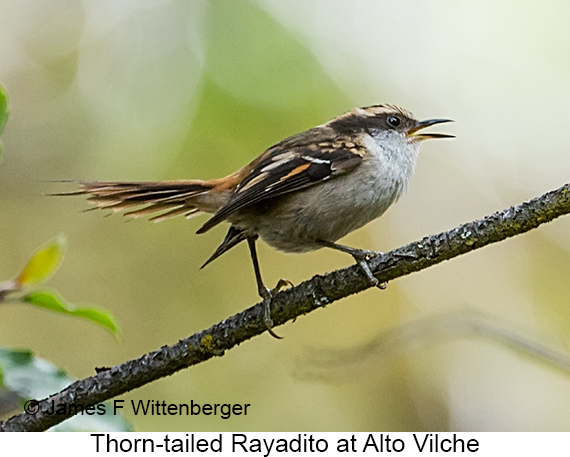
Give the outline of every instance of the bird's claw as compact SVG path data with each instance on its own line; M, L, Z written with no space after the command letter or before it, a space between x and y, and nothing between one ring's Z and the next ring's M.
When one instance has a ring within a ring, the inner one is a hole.
M264 322L267 329L271 336L277 339L282 339L283 337L279 336L272 330L273 326L273 322L271 318L271 304L272 298L276 296L283 287L287 286L291 286L295 285L290 281L285 279L280 279L277 284L273 289L269 289L264 286L259 291L260 296L263 298L264 314Z
M364 273L372 285L379 288L383 290L387 287L387 282L380 283L379 281L373 274L369 264L369 260L376 256L383 255L383 253L374 251L364 250L360 250L351 254Z
M278 282L274 288L269 291L269 292L273 298L274 297L279 293L282 288L288 286L293 287L294 285L292 282L286 279L281 278Z

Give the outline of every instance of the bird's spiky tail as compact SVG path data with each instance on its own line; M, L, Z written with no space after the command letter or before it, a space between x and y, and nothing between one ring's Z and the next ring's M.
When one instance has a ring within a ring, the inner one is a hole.
M224 204L228 197L225 192L211 191L215 186L215 181L187 180L181 181L151 182L112 182L90 181L71 181L77 183L79 189L71 192L54 194L51 195L90 195L87 200L96 207L91 209L107 209L117 212L124 210L128 210L124 215L136 218L143 216L155 214L150 220L158 222L180 215L190 218L205 212L214 213Z

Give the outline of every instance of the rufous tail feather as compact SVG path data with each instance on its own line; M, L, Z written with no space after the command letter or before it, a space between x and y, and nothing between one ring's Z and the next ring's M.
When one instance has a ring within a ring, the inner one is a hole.
M108 209L116 212L127 210L123 215L135 218L155 214L149 219L155 222L159 222L180 215L190 218L205 212L215 212L223 203L223 197L218 204L213 198L206 198L213 186L208 181L194 180L185 180L183 181L149 182L112 182L90 181L74 181L80 186L78 190L66 193L60 193L51 195L91 195L86 199L96 207L90 209Z

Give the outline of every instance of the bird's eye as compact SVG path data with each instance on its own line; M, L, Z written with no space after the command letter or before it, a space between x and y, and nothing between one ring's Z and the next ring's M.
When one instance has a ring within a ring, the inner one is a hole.
M387 123L392 127L398 127L401 123L401 121L399 117L392 115L387 118Z

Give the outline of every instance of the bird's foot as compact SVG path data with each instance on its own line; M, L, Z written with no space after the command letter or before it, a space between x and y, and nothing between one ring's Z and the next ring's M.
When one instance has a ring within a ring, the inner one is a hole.
M274 288L269 291L272 297L274 297L279 293L281 289L287 286L293 287L294 285L292 282L286 279L281 278L278 282Z
M274 338L280 339L284 338L275 333L272 329L273 327L273 322L271 318L271 304L272 298L276 296L283 287L288 286L293 286L293 283L291 281L284 279L280 279L277 284L273 289L269 289L264 286L259 288L259 295L263 298L264 314L264 322L266 327L268 331Z
M355 260L369 280L372 285L379 288L383 290L387 288L387 282L380 283L378 279L373 275L372 270L369 263L370 259L377 256L383 255L383 253L379 251L375 251L363 250L351 248L351 252L349 252Z

